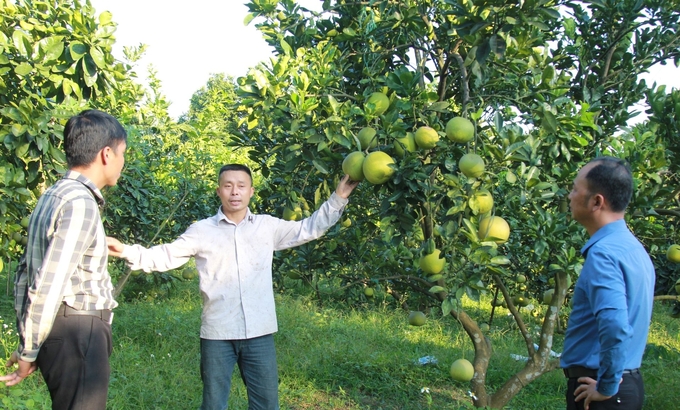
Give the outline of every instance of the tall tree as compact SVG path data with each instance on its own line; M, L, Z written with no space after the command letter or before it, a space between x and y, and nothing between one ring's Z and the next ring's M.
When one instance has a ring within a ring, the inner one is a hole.
M635 136L626 126L634 104L644 98L651 88L637 77L658 62L678 61L678 7L675 1L547 1L445 0L323 1L321 12L308 11L291 0L254 0L247 4L257 27L279 56L270 64L262 64L237 80L242 114L237 143L250 149L264 176L272 176L277 185L266 192L281 205L320 199L345 158L352 151L388 153L395 161L393 177L383 184L364 184L354 204L364 214L353 228L377 257L368 257L364 243L342 245L357 263L372 263L371 272L345 276L348 283L382 282L397 298L407 292L438 302L442 313L458 319L475 348L473 390L476 407L502 408L525 385L559 364L549 354L569 282L579 274L581 261L574 247L583 241L583 230L568 221L566 191L578 167L597 154L606 153L627 157L634 166L636 179L641 185L667 186L672 182L667 161L654 162L634 152ZM505 300L527 345L527 365L494 392L489 392L485 381L492 349L475 320L461 305L463 296L478 300L481 293L492 291ZM526 303L526 292L540 294L553 280L557 285L536 344L519 308ZM673 208L677 192L665 189L663 196L637 196L631 210L636 225L655 229L657 209ZM512 229L508 241L485 239L479 223L491 216L502 216ZM439 138L434 147L409 150L408 140L421 126L431 127ZM445 128L457 116L473 122L473 139L460 144ZM432 256L436 248L445 259L447 268L435 275L419 269L418 256ZM458 160L465 154L479 154L486 168L481 175L464 172ZM358 132L367 126L376 130L377 145L361 145ZM496 203L490 211L481 212L479 195L482 190L490 191ZM387 107L370 99L377 92L387 95ZM515 281L520 274L529 276L529 289ZM390 269L391 275L380 275L377 266ZM414 249L413 239L420 241L420 249Z

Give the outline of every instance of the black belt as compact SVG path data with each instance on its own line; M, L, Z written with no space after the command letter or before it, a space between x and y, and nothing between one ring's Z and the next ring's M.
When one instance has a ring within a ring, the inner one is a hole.
M91 316L100 318L101 320L110 324L112 323L113 313L110 309L96 310L77 310L63 303L58 310L57 315L66 317L71 316Z
M573 366L568 368L564 368L563 371L567 378L573 378L588 377L593 379L597 379L598 373L598 369L592 369L579 366ZM639 373L639 369L625 369L622 374L635 374Z

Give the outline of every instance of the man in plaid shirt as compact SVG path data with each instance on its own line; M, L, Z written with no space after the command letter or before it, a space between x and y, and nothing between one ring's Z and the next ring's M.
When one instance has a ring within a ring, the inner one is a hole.
M15 308L20 339L18 349L11 356L6 366L19 365L14 372L0 378L8 386L15 385L39 368L51 395L53 409L105 409L110 373L109 358L112 348L111 328L112 310L117 304L113 297L113 285L107 269L108 248L99 210L104 203L100 189L117 184L124 164L127 135L120 123L110 115L96 110L87 110L69 119L64 130L64 147L69 170L62 179L44 192L30 218L28 230L28 243L19 264L15 281Z

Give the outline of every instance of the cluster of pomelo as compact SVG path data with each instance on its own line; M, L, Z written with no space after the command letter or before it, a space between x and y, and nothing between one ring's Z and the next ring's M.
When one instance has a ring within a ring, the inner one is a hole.
M371 152L366 155L363 153L378 146L378 134L375 128L368 126L361 129L357 134L360 150L349 154L342 163L343 170L353 181L361 181L365 179L373 184L382 184L388 181L393 174L395 161L390 155L382 151ZM403 137L396 138L392 145L397 155L402 157L408 152L413 152L418 149L427 150L434 148L439 141L440 135L434 128L427 126L420 126L413 132L408 132ZM462 117L453 117L446 123L445 132L446 136L454 143L467 143L475 137L475 125L469 120ZM461 172L469 178L477 178L484 174L485 166L483 158L476 153L467 153L461 157L458 164ZM367 99L364 106L364 111L370 116L380 116L390 107L389 97L381 92L373 92Z

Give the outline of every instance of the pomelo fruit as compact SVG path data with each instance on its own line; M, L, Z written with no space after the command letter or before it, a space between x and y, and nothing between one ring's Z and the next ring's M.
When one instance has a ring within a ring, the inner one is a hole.
M415 326L420 326L424 325L426 321L426 317L424 313L420 311L411 311L408 317L408 321L410 325Z
M498 244L503 244L508 240L510 233L510 228L507 222L502 218L498 216L494 216L490 217L486 217L481 219L479 223L478 236L481 241L494 241Z
M440 258L440 253L441 253L439 249L435 249L433 253L426 255L421 256L419 260L419 265L421 269L425 274L432 275L439 274L444 268L446 260L444 258Z
M668 261L675 263L680 263L680 245L676 244L673 244L668 248L667 253L667 257Z
M396 138L393 144L395 151L398 156L403 157L406 152L412 152L416 151L416 147L415 136L413 132L407 132L405 136L398 138Z
M374 128L370 127L364 127L358 132L357 136L360 142L361 150L365 150L368 148L375 148L378 144L378 140L376 136L377 132Z
M389 108L390 102L388 96L381 92L373 92L366 101L365 110L369 113L375 115L381 115Z
M374 185L382 184L388 181L395 171L391 165L395 163L394 159L384 152L380 151L376 151L368 154L363 162L362 168L365 179Z
M423 126L418 128L415 132L415 141L418 147L422 149L430 149L436 146L436 144L439 140L439 136L436 130L428 126Z
M472 364L468 360L464 359L458 359L451 364L450 370L450 374L453 379L457 381L464 382L469 382L473 378L474 374L474 369Z
M475 153L469 153L462 156L459 161L459 168L463 174L470 178L476 178L480 176L484 173L485 168L485 164L483 158Z
M462 117L454 117L447 122L445 130L447 137L452 141L459 143L464 143L468 142L474 138L474 134L475 128L473 123L467 119Z
M554 289L547 289L543 294L543 300L542 300L544 304L548 305L551 303L554 296Z
M349 175L351 180L359 182L364 180L363 164L365 160L365 157L363 153L359 151L354 151L346 156L342 164L342 169L345 174Z
M471 207L474 210L473 204L476 204L477 212L480 214L484 214L492 210L494 202L493 197L489 191L485 189L481 189L476 192L473 196L470 201Z

